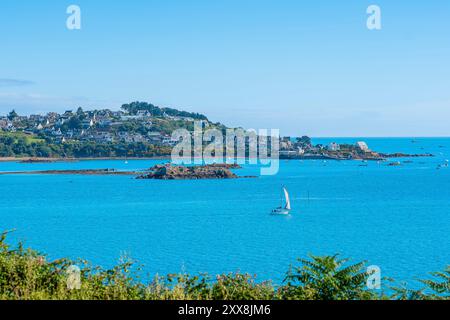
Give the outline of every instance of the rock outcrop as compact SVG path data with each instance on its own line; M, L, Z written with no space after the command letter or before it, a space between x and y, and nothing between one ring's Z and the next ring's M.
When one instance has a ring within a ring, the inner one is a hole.
M381 153L380 155L385 158L407 158L426 157L434 157L434 155L432 154L427 153L425 154L413 154L397 153L387 154Z
M149 169L149 172L143 175L137 177L137 179L148 179L171 180L194 179L232 179L239 178L237 175L230 171L230 169L236 169L241 167L234 164L216 164L197 166L187 166L168 164L164 165L157 165Z

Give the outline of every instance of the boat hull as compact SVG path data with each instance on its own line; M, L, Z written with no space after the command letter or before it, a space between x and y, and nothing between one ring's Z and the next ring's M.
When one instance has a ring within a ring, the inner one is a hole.
M291 210L285 209L274 209L271 213L271 215L289 215L290 211Z

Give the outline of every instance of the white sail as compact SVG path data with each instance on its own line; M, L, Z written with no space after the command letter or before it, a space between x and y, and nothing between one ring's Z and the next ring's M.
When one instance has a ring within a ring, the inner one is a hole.
M285 209L290 210L291 210L291 206L290 201L289 194L286 188L283 188L283 189L285 196L286 204Z

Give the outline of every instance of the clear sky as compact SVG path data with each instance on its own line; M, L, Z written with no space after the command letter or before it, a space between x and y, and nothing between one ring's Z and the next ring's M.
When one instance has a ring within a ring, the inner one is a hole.
M121 104L137 100L204 113L212 120L222 122L227 125L251 128L279 128L284 135L339 136L450 136L450 1L318 0L313 1L217 0L128 0L72 0L0 0L0 113L4 114L13 108L22 113L60 111L77 107L118 109ZM366 26L366 8L373 3L382 9L382 31L369 31ZM80 5L82 30L69 31L66 27L66 8L72 4Z

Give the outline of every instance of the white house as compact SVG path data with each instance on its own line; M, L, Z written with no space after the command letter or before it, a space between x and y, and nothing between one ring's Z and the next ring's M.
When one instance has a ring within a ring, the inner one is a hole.
M51 130L52 135L57 136L61 136L62 134L61 130L60 129L59 127L57 130L54 128L52 128L52 132Z
M356 143L356 147L360 149L360 150L365 152L369 152L370 150L366 142L360 141Z
M95 123L93 119L85 119L87 120L83 120L82 123L82 127L86 129L87 129L93 126Z
M149 132L147 135L150 143L160 143L162 142L163 138L162 134L159 132Z
M98 142L113 142L114 140L112 134L108 132L98 132L92 137Z
M151 117L151 113L149 111L145 110L138 110L136 114L139 118Z
M1 119L3 120L0 120L0 128L5 129L6 129L11 126L13 125L11 124L10 123L8 120Z
M133 141L133 142L137 143L140 142L144 142L147 140L140 134L135 134L131 136Z
M329 144L327 148L328 148L329 151L339 151L340 149L340 145L338 143L334 142L333 142Z
M162 139L161 143L164 145L173 146L174 146L181 140L174 139L173 140L171 136L164 136Z

